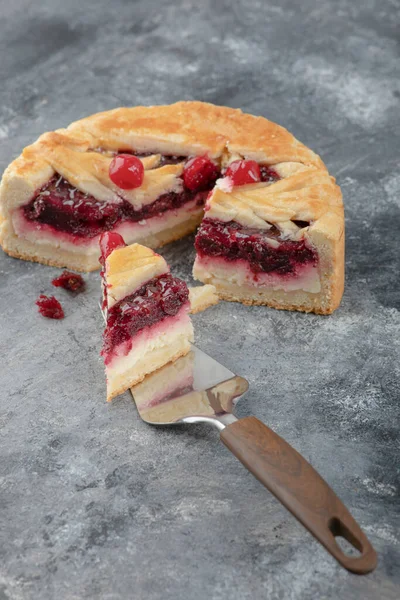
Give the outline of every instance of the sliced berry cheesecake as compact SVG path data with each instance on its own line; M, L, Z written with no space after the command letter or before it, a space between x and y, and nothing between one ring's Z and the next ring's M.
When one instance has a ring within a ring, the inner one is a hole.
M171 275L168 265L162 257L148 248L138 244L126 245L122 237L113 231L102 234L100 241L102 271L103 307L106 317L106 326L103 337L103 347L101 353L105 363L107 382L107 399L110 400L144 379L146 375L188 353L193 339L193 329L189 315L190 306L188 288L183 281Z
M339 305L343 289L344 236L343 225L343 209L340 189L326 170L309 168L299 164L274 165L274 172L269 169L269 180L264 176L258 164L250 160L239 160L228 166L206 203L205 217L195 239L196 255L193 273L198 280L215 285L219 298L250 304L263 304L282 309L291 309L324 314L331 313Z
M154 248L183 237L198 226L203 216L206 198L211 194L206 217L197 240L196 276L202 281L215 280L225 298L279 307L327 313L336 308L342 295L344 276L344 218L341 194L320 158L282 127L263 118L246 114L239 110L200 102L180 102L167 106L120 108L90 116L54 132L45 133L6 168L0 187L0 245L12 256L76 270L93 270L97 268L98 241L103 232L121 233L128 244L135 242ZM239 268L237 276L221 276L219 268L223 263L229 271ZM216 239L225 246L223 255L215 249Z

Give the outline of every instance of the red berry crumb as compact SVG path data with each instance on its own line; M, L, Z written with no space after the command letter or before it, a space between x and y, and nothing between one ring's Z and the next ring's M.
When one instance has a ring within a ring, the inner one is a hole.
M125 247L126 243L121 235L115 232L106 232L101 235L99 240L101 255L99 259L100 263L104 267L106 258L117 248Z
M219 175L218 167L206 156L200 156L188 160L184 168L183 179L185 187L192 191L201 191L214 183Z
M45 317L53 319L60 319L64 318L64 312L62 307L59 301L53 296L48 297L48 296L42 294L36 301L36 303L39 308L39 312Z
M144 178L144 166L140 159L133 155L125 154L119 154L114 157L111 162L109 168L109 176L113 183L119 187L119 188L127 190L136 188L141 186Z
M257 162L253 160L238 160L231 163L228 167L224 175L232 180L234 186L238 186L260 182L261 178L260 168Z
M56 287L61 287L67 290L75 292L78 291L82 291L85 285L83 278L79 275L74 273L67 270L64 270L62 274L58 277L52 280L52 284Z

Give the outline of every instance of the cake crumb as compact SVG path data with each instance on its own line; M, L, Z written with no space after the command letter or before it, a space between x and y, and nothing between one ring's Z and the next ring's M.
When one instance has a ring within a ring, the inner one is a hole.
M189 313L194 314L203 311L219 302L219 298L215 286L210 284L206 284L206 285L194 287L189 287L189 299L191 308Z

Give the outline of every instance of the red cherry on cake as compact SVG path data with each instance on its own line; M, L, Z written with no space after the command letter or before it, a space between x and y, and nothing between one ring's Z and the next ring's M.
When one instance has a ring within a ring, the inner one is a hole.
M119 187L119 188L127 190L136 188L141 186L144 178L144 168L140 159L133 155L125 154L116 155L111 162L109 168L109 176L113 183Z
M106 232L101 235L99 240L101 255L99 260L103 267L107 258L114 250L118 248L125 247L126 243L121 235L115 232Z
M232 181L234 186L240 186L248 184L257 183L261 181L261 177L260 168L257 162L253 160L238 160L231 163L228 167L225 173L225 177L229 177Z
M185 187L192 191L200 191L212 184L217 179L219 174L217 166L206 156L190 158L185 165L183 173L183 179Z

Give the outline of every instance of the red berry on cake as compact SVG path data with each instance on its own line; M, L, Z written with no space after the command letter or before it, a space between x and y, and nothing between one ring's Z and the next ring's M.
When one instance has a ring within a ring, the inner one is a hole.
M199 157L195 157L187 161L183 173L183 180L186 187L187 188L192 191L201 191L207 188L215 182L219 174L219 170L215 163L205 156L201 156Z
M128 190L137 188L142 185L144 177L144 166L140 159L133 155L127 154L119 154L112 159L109 168L109 176L113 183L123 190Z
M238 160L230 163L225 173L225 177L229 177L232 181L234 186L239 186L261 182L261 177L260 168L257 162L253 160Z

